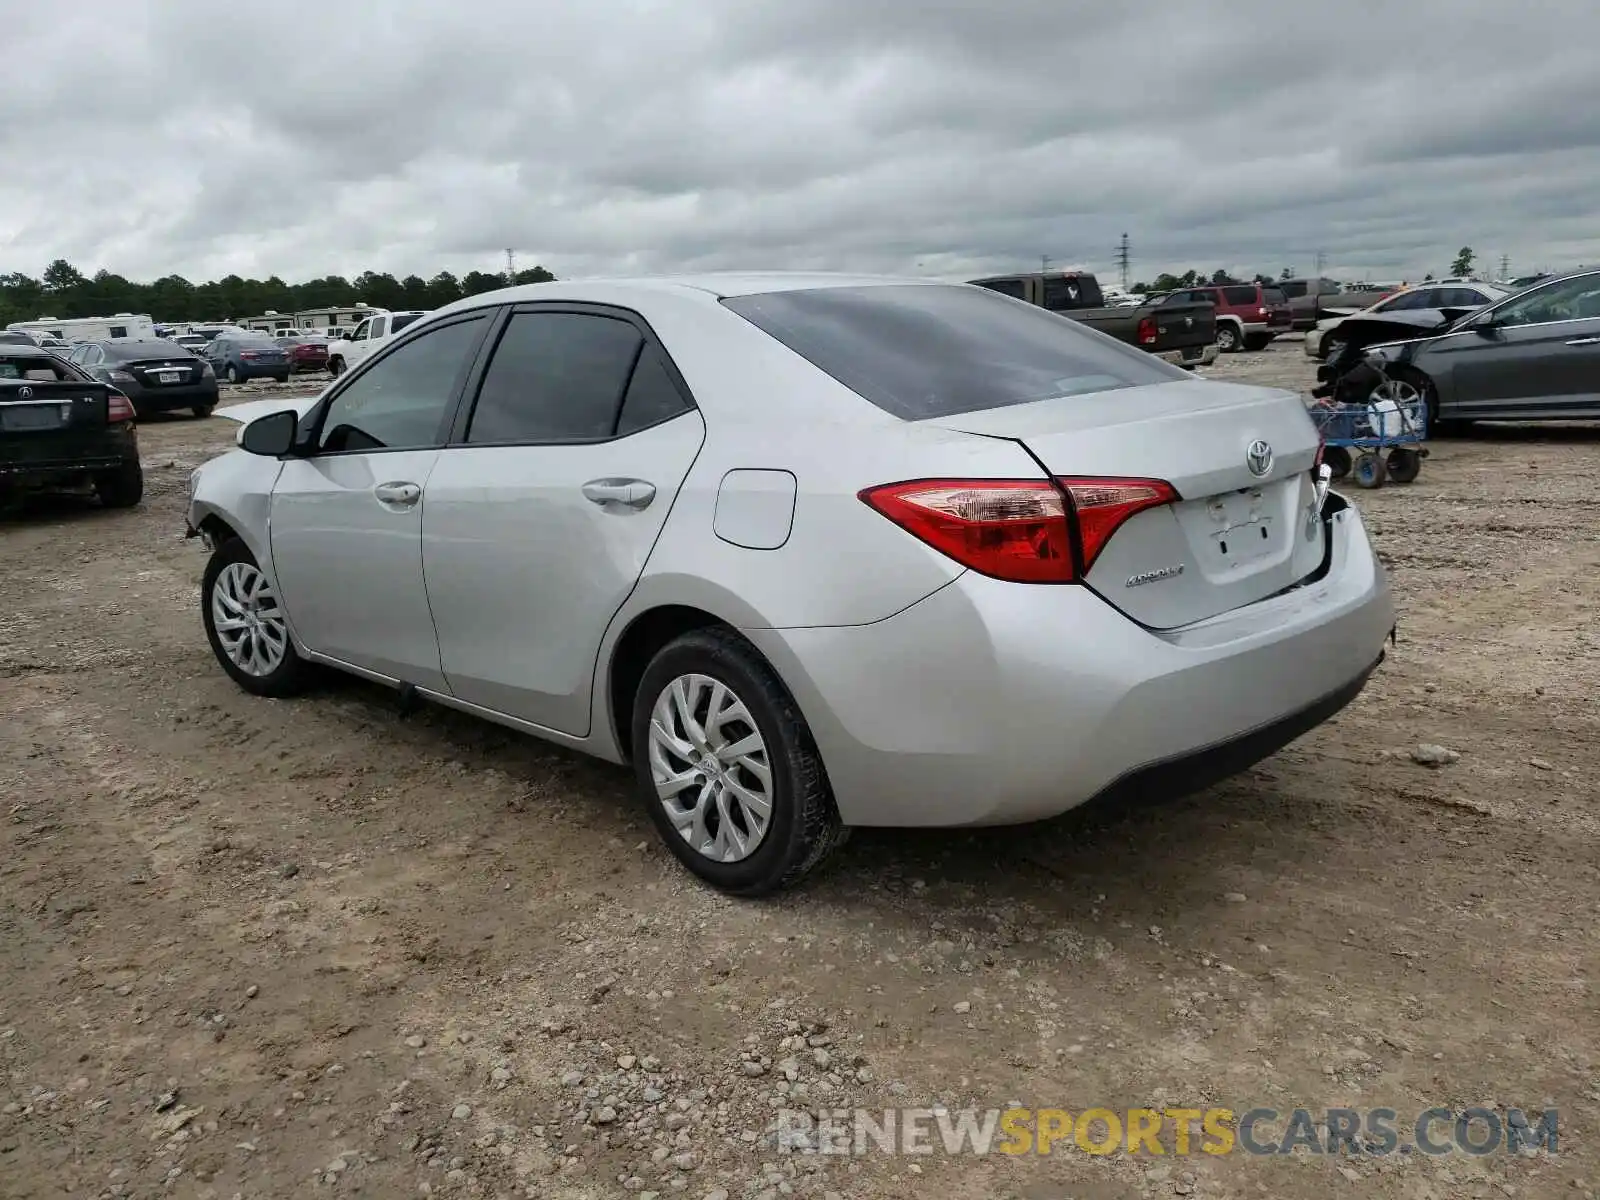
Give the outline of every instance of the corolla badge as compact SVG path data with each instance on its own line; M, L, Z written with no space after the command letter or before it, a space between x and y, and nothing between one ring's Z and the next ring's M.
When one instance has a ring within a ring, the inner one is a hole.
M1181 563L1133 575L1127 579L1125 587L1132 588L1176 577L1184 573L1184 564Z
M1251 473L1258 477L1265 477L1273 467L1274 457L1272 447L1265 440L1257 439L1250 443L1246 450L1246 464Z

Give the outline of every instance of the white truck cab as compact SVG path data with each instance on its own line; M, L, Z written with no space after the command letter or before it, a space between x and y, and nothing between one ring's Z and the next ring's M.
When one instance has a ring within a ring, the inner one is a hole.
M406 310L408 311L374 313L362 321L348 337L332 342L329 347L329 369L332 375L337 376L360 363L398 333L427 314L425 310Z

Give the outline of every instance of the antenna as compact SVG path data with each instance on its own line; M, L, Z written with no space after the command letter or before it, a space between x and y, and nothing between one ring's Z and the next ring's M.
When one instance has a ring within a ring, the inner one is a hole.
M515 254L513 249L508 248L505 250L506 260L506 269L505 273L507 282L511 283L515 281Z
M1120 274L1120 285L1123 291L1127 290L1129 284L1130 250L1129 236L1125 231L1121 236L1117 252L1117 262Z

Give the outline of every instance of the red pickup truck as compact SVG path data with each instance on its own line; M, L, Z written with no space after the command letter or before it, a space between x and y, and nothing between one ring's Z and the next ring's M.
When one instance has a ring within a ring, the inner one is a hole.
M1287 297L1276 287L1252 283L1246 284L1205 285L1172 292L1162 303L1210 302L1215 308L1216 344L1221 352L1260 351L1279 335L1292 331L1292 311Z

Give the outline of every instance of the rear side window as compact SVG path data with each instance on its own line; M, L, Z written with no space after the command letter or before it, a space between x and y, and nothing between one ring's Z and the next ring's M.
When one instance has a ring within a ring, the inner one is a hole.
M1182 370L1042 309L1015 305L984 289L940 283L809 289L724 298L726 306L876 406L905 420L919 420L1056 398L1192 378Z
M1075 276L1045 278L1043 282L1043 306L1050 311L1069 311L1100 306L1103 302L1097 284Z
M534 312L514 314L501 337L487 369L465 438L470 443L558 443L602 440L613 436L625 390L645 340L629 321L587 313Z
M1288 299L1301 298L1307 294L1307 284L1303 281L1284 281L1280 286L1280 290Z
M1253 305L1257 304L1257 290L1255 286L1229 286L1222 289L1228 303L1236 306Z
M1262 292L1262 303L1269 306L1287 304L1287 298L1281 290L1276 288L1264 288Z
M409 325L421 319L421 314L405 314L391 317L391 323L390 334L395 333L405 328Z

